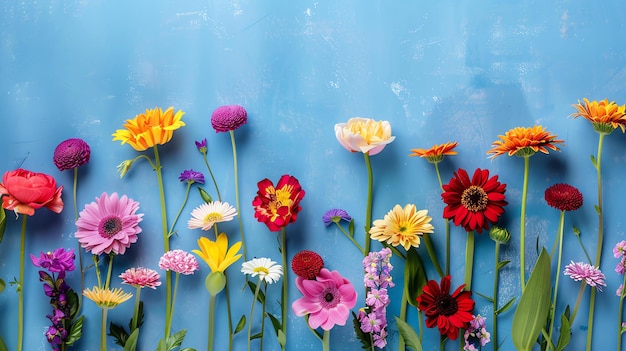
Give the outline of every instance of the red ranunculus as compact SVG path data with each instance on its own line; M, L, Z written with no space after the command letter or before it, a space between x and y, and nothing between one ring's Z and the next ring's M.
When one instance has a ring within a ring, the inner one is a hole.
M45 207L56 213L60 213L64 205L61 196L63 186L57 187L56 181L52 176L42 173L37 173L19 168L5 173L0 184L0 195L2 198L2 207L8 210L12 210L17 214L24 214L32 216L37 208Z
M276 186L267 178L258 182L258 192L252 203L255 211L254 215L257 220L266 224L270 231L277 231L291 223L296 221L298 212L302 209L299 204L305 194L296 178L289 175L283 175Z

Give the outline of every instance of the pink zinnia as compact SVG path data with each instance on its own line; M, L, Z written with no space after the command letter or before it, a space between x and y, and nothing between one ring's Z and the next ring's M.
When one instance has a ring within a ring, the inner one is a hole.
M154 270L147 268L141 267L136 268L129 268L119 276L122 280L122 284L126 284L141 288L148 287L156 290L156 287L161 285L160 279L160 275Z
M564 274L568 276L576 281L584 280L587 285L598 288L596 290L602 291L601 286L606 286L605 280L605 276L598 268L591 265L587 263L581 262L573 263L575 262L571 261L572 262L565 267Z
M159 268L165 270L169 270L186 275L192 274L199 269L199 265L195 257L191 254L185 251L178 249L165 252L159 261Z
M143 214L136 214L140 204L124 195L120 198L117 193L108 194L103 192L102 195L93 202L85 206L84 210L80 212L80 217L76 222L78 229L75 235L82 247L96 255L104 253L124 254L126 249L133 243L137 242L137 236L142 230L138 225L142 220Z
M247 122L247 112L244 107L237 105L226 105L218 107L212 114L211 119L212 125L216 132L223 132L234 131Z
M292 303L292 309L296 315L301 316L309 315L308 323L311 328L315 329L321 326L325 330L330 330L336 325L344 326L350 315L350 309L355 306L357 298L357 294L352 284L346 279L341 276L337 271L331 271L323 267L314 280L310 280L300 277L295 278L297 287L304 296Z

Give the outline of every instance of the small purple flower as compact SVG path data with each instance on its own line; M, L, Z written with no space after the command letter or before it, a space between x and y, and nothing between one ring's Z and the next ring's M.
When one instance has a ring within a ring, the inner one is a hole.
M464 335L465 343L463 350L472 351L477 351L482 349L486 344L490 342L490 333L487 332L485 324L486 319L480 315L476 315L472 321L470 321L470 327L466 330Z
M212 127L215 129L216 133L234 131L247 122L247 113L244 107L237 105L225 105L217 108L212 114L211 119Z
M379 319L376 313L370 313L368 314L362 314L363 318L360 320L361 324L361 330L366 333L376 333L380 332L382 327L383 321Z
M613 249L613 253L615 258L619 258L624 256L626 249L626 241L621 241L617 243Z
M372 288L367 294L366 303L367 305L372 307L375 309L379 309L387 306L391 302L387 293L387 289L376 289Z
M207 146L207 139L205 138L200 141L195 141L195 144L199 152L203 153L201 154L206 154L208 149Z
M564 274L576 281L584 280L587 285L594 287L596 287L597 290L602 291L601 286L606 286L605 280L605 276L598 268L591 265L587 263L581 262L573 263L575 262L571 261L572 262L565 267Z
M182 182L186 182L189 184L197 183L201 184L205 184L205 179L203 174L200 172L195 171L191 169L183 171L180 175L178 179Z
M159 261L159 268L165 270L170 270L184 275L188 275L192 274L199 269L199 265L195 257L189 253L179 249L171 250L163 254Z
M87 163L90 158L90 148L88 144L81 139L76 138L72 138L64 141L59 144L54 151L53 162L60 171L73 169Z
M60 273L62 272L73 271L75 268L74 262L75 256L73 248L68 251L62 248L59 248L52 252L46 252L48 253L41 252L39 257L35 257L34 255L30 254L31 260L35 266L43 268L51 272Z
M335 223L339 224L339 222L343 220L347 222L351 222L352 219L346 211L341 209L332 209L328 211L323 215L322 219L325 226L329 226L331 223Z
M620 284L620 285L616 291L616 295L619 297L621 297L624 292L624 288L623 284Z

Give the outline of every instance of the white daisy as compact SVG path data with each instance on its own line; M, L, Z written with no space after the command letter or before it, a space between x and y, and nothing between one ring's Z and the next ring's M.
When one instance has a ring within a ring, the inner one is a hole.
M276 262L268 258L254 258L254 259L244 262L242 266L241 272L245 274L251 275L253 277L258 276L267 283L271 284L278 281L283 274L283 267Z
M194 209L191 213L192 217L188 222L188 229L201 229L207 231L211 229L215 223L223 222L232 220L237 214L236 209L226 202L215 201L208 203L204 203Z

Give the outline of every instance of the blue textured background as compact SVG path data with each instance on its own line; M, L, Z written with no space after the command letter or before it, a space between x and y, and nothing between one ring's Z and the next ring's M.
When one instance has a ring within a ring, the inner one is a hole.
M514 233L512 243L504 248L501 257L513 261L501 274L501 302L519 294L519 218L523 161L504 156L491 161L484 155L498 135L514 127L541 124L567 142L560 152L532 157L527 219L528 267L534 262L533 244L551 245L558 226L558 212L544 204L543 191L556 182L567 182L580 188L586 198L584 208L566 216L564 262L585 260L570 228L578 225L589 253L595 254L597 219L593 206L596 200L596 173L588 158L597 148L597 135L587 121L568 118L579 98L626 100L626 49L621 38L626 28L621 0L603 1L585 7L576 1L359 2L155 1L3 1L0 5L0 117L2 124L0 172L20 167L53 175L65 189L66 208L60 216L41 209L28 222L27 253L75 247L71 192L72 172L59 172L52 163L53 150L60 141L77 136L92 145L92 160L80 170L78 201L80 209L103 192L126 194L141 203L143 233L125 256L115 258L114 276L132 266L156 267L162 246L156 177L146 163L136 164L125 179L119 179L115 166L138 155L131 147L111 141L113 132L146 108L173 106L184 111L187 126L175 132L173 140L162 149L170 221L182 202L185 186L176 180L180 172L190 168L207 172L193 141L208 137L210 162L225 200L234 204L232 153L228 134L215 134L210 124L210 113L221 104L242 104L250 114L248 124L236 131L239 159L242 212L250 256L267 256L280 261L274 233L254 219L251 204L258 181L266 177L276 182L283 173L297 176L306 192L297 222L287 228L289 257L301 249L315 250L323 256L329 269L337 269L359 288L362 277L361 255L338 230L324 228L320 217L331 207L345 208L356 220L357 229L363 228L367 179L362 155L347 153L334 138L333 125L356 115L390 121L396 140L372 160L375 181L373 219L380 218L396 204L413 203L430 211L436 230L433 240L440 251L444 245L442 209L434 168L423 159L407 157L411 148L424 148L449 141L459 141L458 154L441 164L445 183L456 168L488 168L507 184L507 211L502 223ZM615 273L611 247L624 237L622 176L626 168L625 137L619 131L606 138L604 151L605 219L605 245L601 268L607 276L608 287L597 298L594 349L615 347L618 299L614 293L622 278ZM201 261L201 273L182 278L172 330L188 329L185 345L205 349L208 297L203 284L208 268ZM49 309L34 267L27 265L25 350L49 350L44 337ZM140 350L154 349L163 329L163 289L142 292L147 320L141 332ZM0 276L7 282L17 275L20 222L10 214L6 234L0 246ZM486 236L477 236L474 289L490 296L493 270L493 242ZM0 332L11 350L16 349L16 293L9 287L0 297ZM300 317L289 316L288 350L314 350L322 348ZM101 315L93 303L85 301L85 334L75 350L96 350ZM250 311L251 293L238 291L244 278L238 273L241 261L229 268L234 319ZM171 248L194 249L200 232L185 229L189 211L201 201L195 190L178 226L180 235L172 239ZM453 286L463 281L465 232L453 227ZM332 350L356 350L359 346L350 324L332 330ZM579 351L586 340L588 289L574 327L570 349ZM226 350L225 300L219 297L216 350ZM558 309L573 303L580 284L562 278ZM388 318L397 313L402 284L402 262L394 261L396 286ZM509 335L512 310L500 318L502 350L513 350ZM109 320L125 325L132 314L132 301L109 312ZM486 316L491 330L491 306L476 294L476 312ZM438 331L427 330L424 342L425 350L438 350ZM279 347L268 324L265 348L274 351ZM269 302L280 298L278 285L269 287ZM244 333L235 337L235 350L245 349ZM396 349L397 331L390 326L390 349ZM219 227L236 236L237 221ZM291 278L289 301L300 297ZM416 327L417 312L410 310L409 321ZM69 280L76 289L79 276L74 272ZM270 303L270 311L280 315L277 305ZM448 349L458 349L455 342L448 342ZM87 287L95 281L90 270ZM430 277L437 276L429 264Z

